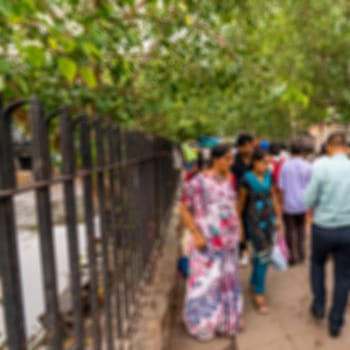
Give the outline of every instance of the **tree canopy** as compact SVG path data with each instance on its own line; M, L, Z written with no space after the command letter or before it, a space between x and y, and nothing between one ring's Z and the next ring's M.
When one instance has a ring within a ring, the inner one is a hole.
M28 0L8 1L0 0L0 88L6 100L38 94L49 108L65 103L78 110L84 108L102 115L109 115L127 124L177 139L185 139L201 134L232 135L241 130L249 130L257 134L278 138L288 137L292 132L319 121L330 120L346 123L350 120L350 3L346 0L155 0Z

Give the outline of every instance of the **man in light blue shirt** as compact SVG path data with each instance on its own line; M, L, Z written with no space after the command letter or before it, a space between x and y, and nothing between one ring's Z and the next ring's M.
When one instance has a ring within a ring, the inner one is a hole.
M311 181L305 195L305 202L314 212L314 223L312 233L311 284L312 282L313 301L311 311L315 318L323 318L325 311L326 294L325 285L325 264L329 255L334 259L335 269L335 283L332 307L329 316L329 327L330 335L334 337L338 336L344 323L344 317L350 289L350 161L347 156L347 147L345 134L338 132L331 135L327 142L327 150L328 156L321 159L314 164Z
M311 165L302 158L303 148L300 142L296 141L291 144L291 158L284 163L281 170L278 186L283 199L283 215L285 226L285 231L288 247L291 253L290 264L292 265L298 262L303 262L305 258L306 216L307 209L304 202L303 197L310 180L311 174Z

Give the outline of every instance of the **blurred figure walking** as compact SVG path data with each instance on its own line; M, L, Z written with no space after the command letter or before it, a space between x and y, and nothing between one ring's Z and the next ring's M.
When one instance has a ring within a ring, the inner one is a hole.
M253 294L253 302L260 314L267 314L269 310L265 298L265 288L267 271L271 260L271 254L276 231L280 217L280 209L277 198L273 189L273 182L271 173L268 171L269 165L269 159L266 153L258 149L253 155L252 160L252 170L246 173L240 183L238 207L239 213L243 216L246 223L245 228L245 233L251 241L254 249L254 256L253 269L250 282Z
M254 140L252 136L248 134L242 134L238 136L236 144L238 151L235 158L234 163L232 167L232 172L234 175L237 186L239 185L245 174L251 170L252 157L254 150ZM240 245L240 266L248 266L249 262L248 245L248 239L245 235ZM246 226L245 215L245 208L244 208L241 219L243 226ZM247 228L244 228L245 233Z
M184 319L189 333L201 341L209 341L217 334L232 337L243 327L242 314L243 301L241 291L238 265L240 232L240 227L236 207L236 195L230 170L233 160L231 148L226 146L218 146L213 148L211 153L212 163L211 168L202 172L185 184L184 193L181 205L181 213L184 224L191 231L193 244L190 250L190 273L187 284L184 312Z
M283 215L285 227L286 241L291 254L291 257L289 263L292 265L298 262L303 262L305 258L306 215L307 209L303 197L311 177L311 165L302 158L303 149L300 143L296 141L291 144L291 158L285 162L282 166L278 182L278 186L281 196L281 200L283 207Z
M314 225L312 229L312 243L311 276L313 299L311 311L315 318L323 318L326 310L325 264L329 256L333 258L335 266L334 270L335 284L333 294L333 301L329 316L329 327L330 335L335 337L340 334L344 321L344 317L350 289L350 171L350 162L346 154L347 150L346 137L344 133L336 132L329 137L326 145L328 156L322 158L314 164L310 185L305 196L305 202L309 207L314 209Z
M286 160L282 155L281 148L279 144L277 143L271 143L269 147L269 152L271 160L270 159L271 162L270 167L274 183L274 184L277 188L282 167Z

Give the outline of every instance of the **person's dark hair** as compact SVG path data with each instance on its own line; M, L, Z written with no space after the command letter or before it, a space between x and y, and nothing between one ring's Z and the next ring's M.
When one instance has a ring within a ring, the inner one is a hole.
M263 150L259 149L258 149L253 153L252 157L251 168L253 168L255 163L260 161L264 159L267 155L267 152Z
M303 145L302 149L302 153L306 155L309 155L314 153L315 152L314 145L308 144L307 145Z
M240 134L237 139L236 146L239 147L244 146L249 143L252 143L254 139L253 138L250 134Z
M321 146L320 151L320 155L323 156L327 155L327 152L326 145L324 142Z
M304 152L305 148L300 142L295 141L291 143L290 147L290 151L292 155L300 155Z
M330 135L327 140L327 145L331 146L340 147L345 147L347 144L346 135L344 132L338 131L339 132L335 132Z
M197 164L198 170L202 170L203 169L205 164L203 163L205 163L204 160L203 153L200 151L197 158Z
M213 162L213 160L222 158L223 157L229 152L231 151L231 147L228 145L220 145L213 147L211 150L211 162Z
M283 151L288 151L288 147L286 143L279 143L280 150Z
M281 149L280 144L276 143L271 143L271 145L269 147L269 154L270 154L274 156L278 156L280 153Z

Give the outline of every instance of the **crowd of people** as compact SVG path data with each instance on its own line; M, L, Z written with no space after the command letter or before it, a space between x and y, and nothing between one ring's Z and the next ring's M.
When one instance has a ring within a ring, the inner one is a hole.
M311 265L310 281L312 294L310 305L310 314L318 320L326 316L325 264L330 256L334 261L335 266L334 273L335 281L332 306L328 315L330 336L338 337L344 324L344 317L350 289L350 174L350 163L346 135L339 131L328 137L322 153L310 162L310 149L299 139L293 140L288 147L265 141L257 141L248 134L239 135L235 144L222 143L212 147L209 162L205 162L202 157L188 166L184 181L180 211L185 226L189 233L189 247L187 251L186 293L184 305L184 322L190 334L201 341L211 340L218 334L234 338L237 333L245 329L244 310L242 283L249 283L252 301L258 314L267 315L270 311L266 294L266 278L271 262L277 235L284 237L289 249L288 260L289 267L306 262L306 233L312 222ZM251 265L251 281L240 281L240 267Z

